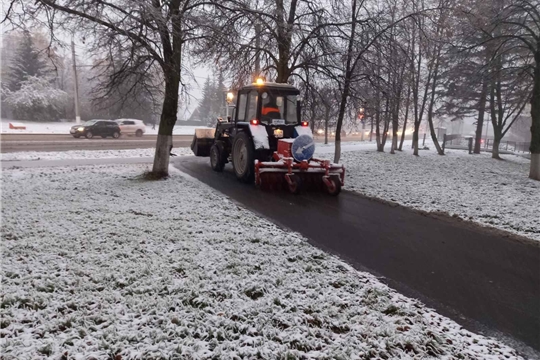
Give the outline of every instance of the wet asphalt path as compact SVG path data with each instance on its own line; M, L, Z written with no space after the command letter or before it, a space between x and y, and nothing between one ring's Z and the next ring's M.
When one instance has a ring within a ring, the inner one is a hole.
M508 237L495 231L489 231L448 219L441 219L421 214L399 206L392 206L362 197L352 192L344 191L337 198L317 193L307 193L295 196L285 192L264 192L251 185L242 184L235 179L231 165L227 165L223 173L212 172L208 158L182 157L173 161L174 166L218 190L237 202L280 225L302 234L313 244L340 257L359 269L384 277L383 281L405 295L418 298L440 313L450 317L468 329L493 336L501 337L510 342L517 340L513 346L540 354L540 247L538 243Z

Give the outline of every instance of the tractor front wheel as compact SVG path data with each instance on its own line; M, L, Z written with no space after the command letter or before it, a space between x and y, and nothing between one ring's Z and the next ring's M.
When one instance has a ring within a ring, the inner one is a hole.
M248 183L254 181L254 168L255 152L253 142L246 133L240 133L235 136L232 151L232 158L234 171L237 177L240 181Z
M212 169L217 172L222 172L226 162L227 156L224 145L222 141L216 141L212 146L210 150L210 161Z

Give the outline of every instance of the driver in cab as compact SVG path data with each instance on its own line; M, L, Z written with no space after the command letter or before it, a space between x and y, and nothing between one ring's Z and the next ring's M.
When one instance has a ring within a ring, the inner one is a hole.
M278 105L276 99L271 96L267 93L262 93L263 103L261 112L262 120L269 123L272 119L280 119L282 118L280 110Z

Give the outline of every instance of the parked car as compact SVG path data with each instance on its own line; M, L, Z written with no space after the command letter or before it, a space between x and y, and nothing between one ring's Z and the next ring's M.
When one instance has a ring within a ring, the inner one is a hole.
M89 139L93 138L95 136L100 136L103 138L110 136L116 139L120 137L121 130L119 126L116 122L108 120L90 120L80 125L76 125L71 128L70 132L74 138L79 138L83 136Z
M146 126L142 120L130 119L119 119L115 121L119 124L122 135L134 135L141 138L146 131Z

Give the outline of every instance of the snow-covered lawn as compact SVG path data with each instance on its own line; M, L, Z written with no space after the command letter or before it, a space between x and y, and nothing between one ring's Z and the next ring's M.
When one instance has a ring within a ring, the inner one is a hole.
M24 152L6 153L0 154L1 160L6 161L39 160L56 160L79 159L94 159L117 158L126 158L153 157L155 154L155 148L147 148L143 149L113 150L75 150L59 152ZM179 147L177 148L173 148L172 153L179 156L194 155L189 147Z
M394 155L372 151L347 152L343 154L342 161L347 168L346 188L370 196L398 203L413 208L431 212L446 212L464 219L516 233L540 241L540 182L529 179L529 160L513 155L503 155L504 161L491 160L490 154L470 155L464 150L447 150L445 156L439 156L433 151L421 151L419 157L414 157L409 150Z
M1 133L42 134L69 134L70 128L77 124L73 122L47 122L41 123L37 122L13 121L14 122L20 123L26 126L25 130L9 129L9 121L5 120L1 122ZM182 126L181 124L177 124L173 130L173 134L178 135L193 135L196 128L207 128L203 126ZM158 128L152 129L152 126L146 126L146 134L157 134Z
M93 167L3 170L3 188L1 341L3 359L208 359L256 358L271 359L325 358L344 359L430 358L434 357L492 359L517 358L515 351L500 343L469 332L414 300L398 294L370 275L356 271L341 261L311 246L299 235L287 232L237 205L198 182L173 171L169 180L149 182L137 177L146 168L138 164Z

